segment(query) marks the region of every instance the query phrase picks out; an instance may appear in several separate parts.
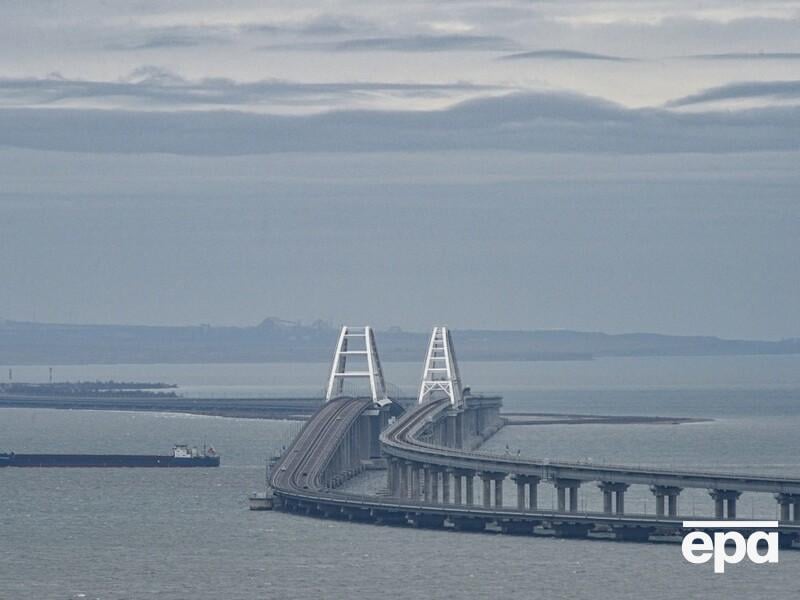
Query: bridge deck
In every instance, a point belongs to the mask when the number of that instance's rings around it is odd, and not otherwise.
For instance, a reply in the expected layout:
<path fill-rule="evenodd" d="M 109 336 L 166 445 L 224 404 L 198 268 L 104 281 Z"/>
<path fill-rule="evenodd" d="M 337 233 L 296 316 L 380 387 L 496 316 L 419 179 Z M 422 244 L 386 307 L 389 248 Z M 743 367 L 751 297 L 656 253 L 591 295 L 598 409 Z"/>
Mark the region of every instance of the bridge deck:
<path fill-rule="evenodd" d="M 503 530 L 520 525 L 526 533 L 532 533 L 535 526 L 544 525 L 552 529 L 575 528 L 584 535 L 590 530 L 605 532 L 645 532 L 645 539 L 650 535 L 676 535 L 682 531 L 683 518 L 636 514 L 613 514 L 582 512 L 566 512 L 539 509 L 527 510 L 501 506 L 488 507 L 425 502 L 412 499 L 349 494 L 325 488 L 323 474 L 334 452 L 362 414 L 373 406 L 369 400 L 344 398 L 328 402 L 306 423 L 273 472 L 271 486 L 285 508 L 325 516 L 386 523 L 426 523 L 430 526 L 443 527 L 446 521 L 457 527 L 459 523 L 472 523 L 481 531 L 491 524 Z M 425 462 L 493 471 L 509 470 L 514 473 L 523 473 L 525 468 L 534 469 L 553 466 L 536 462 L 438 447 L 416 441 L 414 437 L 437 412 L 448 408 L 440 403 L 432 402 L 409 412 L 383 433 L 381 439 L 392 455 L 400 455 L 406 451 L 415 461 L 424 457 Z M 781 521 L 779 531 L 790 540 L 800 535 L 800 523 Z M 609 471 L 621 477 L 630 473 L 645 473 L 652 478 L 655 472 L 619 467 Z M 713 481 L 750 480 L 742 477 L 714 475 Z M 581 470 L 588 466 L 557 463 L 559 468 Z M 591 479 L 598 479 L 595 470 Z M 680 474 L 668 472 L 675 478 Z"/>

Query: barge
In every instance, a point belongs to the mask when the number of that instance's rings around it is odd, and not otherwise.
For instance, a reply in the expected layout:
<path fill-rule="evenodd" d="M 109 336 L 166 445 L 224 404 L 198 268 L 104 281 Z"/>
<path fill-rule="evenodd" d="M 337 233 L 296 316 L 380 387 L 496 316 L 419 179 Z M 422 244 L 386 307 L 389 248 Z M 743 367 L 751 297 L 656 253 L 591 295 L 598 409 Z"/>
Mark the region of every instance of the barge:
<path fill-rule="evenodd" d="M 34 454 L 0 453 L 0 467 L 101 467 L 105 468 L 124 467 L 142 467 L 146 468 L 163 467 L 218 467 L 220 463 L 220 455 L 212 448 L 205 449 L 201 452 L 197 447 L 190 447 L 185 444 L 176 444 L 171 455 L 135 455 L 113 454 Z"/>

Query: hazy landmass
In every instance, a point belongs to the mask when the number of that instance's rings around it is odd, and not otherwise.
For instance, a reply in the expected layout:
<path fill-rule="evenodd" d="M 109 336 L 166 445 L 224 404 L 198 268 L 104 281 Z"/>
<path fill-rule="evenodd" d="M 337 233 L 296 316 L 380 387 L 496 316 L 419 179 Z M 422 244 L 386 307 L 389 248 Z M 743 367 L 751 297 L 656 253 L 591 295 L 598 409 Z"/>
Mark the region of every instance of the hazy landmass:
<path fill-rule="evenodd" d="M 103 325 L 53 324 L 0 320 L 0 364 L 181 363 L 279 362 L 285 361 L 312 362 L 329 360 L 337 339 L 338 328 L 321 321 L 305 324 L 270 318 L 254 327 Z M 617 356 L 690 356 L 800 353 L 800 339 L 787 339 L 778 341 L 734 340 L 703 336 L 676 336 L 647 333 L 615 334 L 561 330 L 522 331 L 474 330 L 454 330 L 453 334 L 460 359 L 478 361 L 503 360 L 587 360 L 598 357 Z M 395 329 L 375 332 L 382 358 L 388 361 L 420 361 L 425 351 L 429 332 L 412 332 Z"/>

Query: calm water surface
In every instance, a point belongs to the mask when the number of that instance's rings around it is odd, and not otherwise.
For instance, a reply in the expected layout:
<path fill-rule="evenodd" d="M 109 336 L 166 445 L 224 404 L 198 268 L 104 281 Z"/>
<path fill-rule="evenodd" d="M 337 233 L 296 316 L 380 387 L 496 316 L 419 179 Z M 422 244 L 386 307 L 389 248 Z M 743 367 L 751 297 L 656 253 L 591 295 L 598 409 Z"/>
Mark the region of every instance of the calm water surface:
<path fill-rule="evenodd" d="M 528 538 L 426 531 L 331 522 L 276 513 L 248 512 L 245 495 L 263 485 L 263 459 L 288 442 L 298 423 L 160 414 L 0 409 L 0 450 L 167 453 L 174 441 L 210 442 L 224 454 L 222 468 L 182 470 L 0 469 L 0 599 L 181 599 L 408 598 L 509 599 L 552 598 L 647 599 L 755 597 L 794 598 L 800 593 L 800 552 L 782 552 L 779 565 L 755 566 L 743 563 L 719 576 L 708 567 L 685 564 L 678 546 Z M 486 445 L 493 451 L 601 462 L 627 462 L 763 472 L 800 476 L 800 357 L 621 359 L 555 363 L 463 363 L 462 374 L 473 389 L 503 393 L 507 410 L 710 417 L 714 421 L 685 425 L 507 427 Z M 179 383 L 183 392 L 206 395 L 318 394 L 328 365 L 275 365 L 132 365 L 55 367 L 56 379 L 147 379 Z M 419 364 L 389 364 L 384 366 L 388 378 L 412 394 L 419 375 Z M 766 495 L 744 494 L 740 502 L 740 515 L 774 516 L 774 501 Z M 708 514 L 711 504 L 705 491 L 681 495 L 681 513 Z M 652 495 L 633 487 L 626 503 L 630 510 L 653 512 Z M 47 370 L 40 367 L 13 367 L 16 380 L 47 380 Z M 597 510 L 600 492 L 584 485 L 580 508 Z M 552 502 L 546 485 L 542 485 L 542 505 Z"/>

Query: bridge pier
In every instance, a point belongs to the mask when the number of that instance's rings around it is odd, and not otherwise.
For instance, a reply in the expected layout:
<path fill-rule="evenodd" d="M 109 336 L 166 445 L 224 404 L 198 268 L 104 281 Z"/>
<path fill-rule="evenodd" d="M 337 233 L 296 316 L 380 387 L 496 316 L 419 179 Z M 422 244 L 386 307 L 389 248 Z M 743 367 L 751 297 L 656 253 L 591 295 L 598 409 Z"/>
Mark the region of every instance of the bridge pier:
<path fill-rule="evenodd" d="M 423 467 L 423 498 L 425 502 L 431 502 L 432 496 L 431 466 L 426 463 Z"/>
<path fill-rule="evenodd" d="M 603 493 L 603 512 L 607 514 L 624 514 L 624 496 L 630 484 L 619 482 L 601 482 L 597 485 Z"/>
<path fill-rule="evenodd" d="M 474 473 L 469 472 L 465 476 L 465 489 L 466 503 L 469 507 L 474 505 Z"/>
<path fill-rule="evenodd" d="M 503 508 L 503 484 L 505 479 L 505 475 L 504 474 L 500 475 L 497 475 L 494 480 L 495 503 L 495 507 L 499 508 Z"/>
<path fill-rule="evenodd" d="M 665 516 L 665 507 L 667 512 L 670 517 L 677 516 L 677 497 L 683 489 L 673 486 L 654 485 L 649 488 L 655 496 L 656 500 L 656 516 Z M 666 498 L 666 507 L 665 505 Z"/>
<path fill-rule="evenodd" d="M 449 471 L 444 470 L 441 472 L 442 480 L 442 503 L 446 504 L 450 504 L 450 482 Z"/>
<path fill-rule="evenodd" d="M 396 460 L 392 457 L 387 458 L 387 489 L 390 496 L 398 496 L 398 484 L 396 474 Z"/>
<path fill-rule="evenodd" d="M 434 467 L 431 472 L 431 503 L 439 503 L 440 472 L 440 468 Z"/>
<path fill-rule="evenodd" d="M 483 485 L 482 492 L 482 503 L 485 508 L 491 508 L 491 498 L 492 474 L 488 473 L 481 473 L 480 476 Z"/>
<path fill-rule="evenodd" d="M 405 498 L 411 498 L 411 478 L 409 464 L 401 459 L 399 459 L 400 489 L 400 497 Z"/>
<path fill-rule="evenodd" d="M 780 507 L 780 521 L 789 521 L 800 522 L 800 495 L 781 493 L 774 495 Z"/>
<path fill-rule="evenodd" d="M 536 510 L 538 503 L 538 485 L 540 481 L 540 477 L 525 475 L 514 475 L 513 478 L 517 487 L 517 508 L 520 510 Z"/>
<path fill-rule="evenodd" d="M 715 505 L 715 518 L 720 519 L 728 518 L 729 519 L 736 519 L 737 500 L 741 495 L 741 491 L 731 490 L 727 490 L 715 489 L 708 492 L 714 501 Z M 725 513 L 725 503 L 727 500 L 727 516 Z"/>
<path fill-rule="evenodd" d="M 569 490 L 569 512 L 578 512 L 578 492 L 581 482 L 577 480 L 565 479 L 554 479 L 553 483 L 557 490 L 558 512 L 567 512 L 567 501 L 566 491 Z"/>
<path fill-rule="evenodd" d="M 462 505 L 462 472 L 458 470 L 454 469 L 450 471 L 452 475 L 453 487 L 453 500 L 454 504 L 458 505 Z"/>

